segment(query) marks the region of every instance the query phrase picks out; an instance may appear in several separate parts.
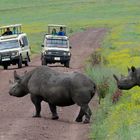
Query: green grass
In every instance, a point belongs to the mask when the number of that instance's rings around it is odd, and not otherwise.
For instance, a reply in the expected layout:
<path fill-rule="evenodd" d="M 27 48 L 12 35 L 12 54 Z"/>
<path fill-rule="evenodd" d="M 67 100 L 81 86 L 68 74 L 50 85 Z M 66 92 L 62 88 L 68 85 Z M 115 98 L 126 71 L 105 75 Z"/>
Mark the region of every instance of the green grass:
<path fill-rule="evenodd" d="M 103 77 L 108 76 L 111 78 L 112 73 L 120 74 L 121 73 L 126 74 L 128 66 L 134 65 L 138 67 L 140 64 L 140 15 L 139 17 L 140 9 L 140 0 L 68 0 L 21 0 L 23 1 L 15 0 L 0 0 L 0 25 L 6 25 L 18 23 L 23 23 L 23 31 L 28 34 L 33 54 L 39 54 L 41 49 L 40 45 L 41 45 L 43 38 L 44 33 L 47 31 L 47 24 L 53 23 L 54 24 L 66 24 L 69 28 L 69 33 L 72 34 L 76 32 L 85 30 L 88 27 L 99 28 L 97 27 L 107 28 L 108 31 L 102 44 L 100 52 L 102 56 L 106 61 L 106 66 L 103 65 L 100 69 L 97 67 L 93 69 L 89 69 L 86 71 L 89 75 L 95 79 L 99 85 L 102 81 Z M 112 78 L 111 81 L 109 91 L 105 99 L 102 100 L 99 108 L 96 113 L 94 111 L 95 120 L 93 126 L 93 131 L 91 134 L 92 139 L 97 140 L 138 140 L 140 136 L 139 131 L 140 133 L 140 88 L 135 88 L 131 90 L 123 92 L 123 95 L 118 103 L 114 104 L 111 103 L 111 96 L 115 90 L 115 85 Z"/>
<path fill-rule="evenodd" d="M 1 0 L 0 3 L 0 15 L 1 19 L 0 21 L 0 25 L 5 25 L 18 23 L 22 23 L 23 25 L 23 30 L 29 35 L 31 47 L 33 48 L 33 52 L 36 53 L 41 50 L 40 49 L 40 44 L 42 40 L 42 34 L 46 33 L 47 28 L 47 24 L 52 23 L 60 24 L 64 24 L 68 25 L 69 29 L 75 32 L 79 31 L 84 28 L 91 27 L 113 27 L 117 25 L 131 23 L 135 23 L 139 24 L 139 7 L 140 3 L 138 0 L 136 1 L 130 1 L 126 0 L 122 2 L 121 0 L 116 1 L 114 0 L 78 0 L 73 0 L 69 1 L 65 0 L 39 0 L 21 0 L 23 1 L 15 0 Z"/>

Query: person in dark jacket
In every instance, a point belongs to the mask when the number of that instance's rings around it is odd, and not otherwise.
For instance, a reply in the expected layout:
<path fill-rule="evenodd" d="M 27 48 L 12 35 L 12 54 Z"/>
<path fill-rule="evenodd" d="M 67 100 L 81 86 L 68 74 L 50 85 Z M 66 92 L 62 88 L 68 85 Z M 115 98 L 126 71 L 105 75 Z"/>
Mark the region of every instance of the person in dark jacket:
<path fill-rule="evenodd" d="M 10 28 L 8 28 L 5 30 L 7 31 L 2 34 L 3 36 L 6 35 L 12 35 L 13 34 L 11 30 L 10 32 Z"/>

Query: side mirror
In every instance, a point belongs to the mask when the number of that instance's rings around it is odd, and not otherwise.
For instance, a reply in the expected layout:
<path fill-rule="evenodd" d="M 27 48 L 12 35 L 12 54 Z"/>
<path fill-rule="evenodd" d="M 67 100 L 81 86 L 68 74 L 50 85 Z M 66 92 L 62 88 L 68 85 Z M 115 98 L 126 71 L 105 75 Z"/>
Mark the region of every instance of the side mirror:
<path fill-rule="evenodd" d="M 44 47 L 43 43 L 41 46 L 42 47 Z"/>
<path fill-rule="evenodd" d="M 24 45 L 21 41 L 21 39 L 19 42 L 21 47 L 24 47 Z"/>
<path fill-rule="evenodd" d="M 72 48 L 72 46 L 68 46 L 70 47 L 71 50 Z"/>
<path fill-rule="evenodd" d="M 21 44 L 21 47 L 24 47 L 24 44 Z"/>

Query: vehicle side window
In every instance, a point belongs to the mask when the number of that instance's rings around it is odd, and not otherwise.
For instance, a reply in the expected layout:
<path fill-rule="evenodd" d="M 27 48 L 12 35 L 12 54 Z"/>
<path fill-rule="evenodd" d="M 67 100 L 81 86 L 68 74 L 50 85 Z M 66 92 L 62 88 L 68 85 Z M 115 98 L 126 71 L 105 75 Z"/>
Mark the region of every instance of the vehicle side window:
<path fill-rule="evenodd" d="M 25 36 L 22 38 L 24 46 L 28 46 L 28 41 L 26 36 Z"/>

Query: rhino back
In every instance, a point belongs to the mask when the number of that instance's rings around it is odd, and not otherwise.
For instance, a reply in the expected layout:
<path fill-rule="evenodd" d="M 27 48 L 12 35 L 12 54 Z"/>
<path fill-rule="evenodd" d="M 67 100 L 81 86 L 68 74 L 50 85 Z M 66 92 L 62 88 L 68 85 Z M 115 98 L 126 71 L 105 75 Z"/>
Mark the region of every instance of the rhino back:
<path fill-rule="evenodd" d="M 31 94 L 37 95 L 43 97 L 43 101 L 44 100 L 48 102 L 53 104 L 57 104 L 61 106 L 64 106 L 73 104 L 73 102 L 70 96 L 69 95 L 69 89 L 68 91 L 69 86 L 68 86 L 70 82 L 69 76 L 68 76 L 64 74 L 59 73 L 51 69 L 46 66 L 42 66 L 42 67 L 37 68 L 33 74 L 32 75 L 28 83 L 28 88 Z"/>
<path fill-rule="evenodd" d="M 34 70 L 34 72 L 30 78 L 28 83 L 28 87 L 30 92 L 36 94 L 40 94 L 41 91 L 42 93 L 42 87 L 46 88 L 50 82 L 52 80 L 49 80 L 53 78 L 51 77 L 56 77 L 54 76 L 58 75 L 58 73 L 51 69 L 46 66 L 42 66 L 37 68 Z"/>
<path fill-rule="evenodd" d="M 59 73 L 45 66 L 37 69 L 36 70 L 32 75 L 29 81 L 28 86 L 30 93 L 33 94 L 37 95 L 42 96 L 44 100 L 50 103 L 58 105 L 63 106 L 74 104 L 74 102 L 77 102 L 78 104 L 85 103 L 89 102 L 93 95 L 94 85 L 94 83 L 86 76 L 80 73 L 75 72 L 69 73 Z"/>

